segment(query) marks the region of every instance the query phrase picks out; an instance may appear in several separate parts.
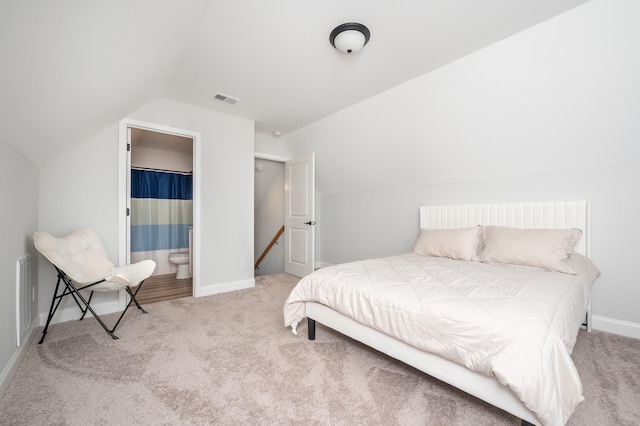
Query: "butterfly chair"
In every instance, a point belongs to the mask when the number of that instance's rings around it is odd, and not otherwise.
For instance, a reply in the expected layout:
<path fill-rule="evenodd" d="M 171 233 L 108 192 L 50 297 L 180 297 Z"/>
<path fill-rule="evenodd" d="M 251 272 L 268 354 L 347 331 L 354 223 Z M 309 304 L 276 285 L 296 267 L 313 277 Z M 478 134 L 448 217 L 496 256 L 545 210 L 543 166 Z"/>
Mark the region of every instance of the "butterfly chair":
<path fill-rule="evenodd" d="M 121 267 L 115 267 L 108 255 L 98 234 L 93 229 L 83 228 L 78 229 L 63 237 L 57 238 L 45 232 L 36 232 L 33 237 L 36 249 L 53 264 L 58 274 L 58 278 L 47 320 L 40 343 L 44 341 L 50 323 L 60 303 L 64 297 L 70 295 L 81 310 L 83 319 L 88 311 L 93 315 L 104 329 L 113 339 L 117 339 L 114 331 L 133 302 L 143 313 L 147 313 L 137 301 L 135 297 L 144 281 L 154 272 L 156 264 L 151 260 L 145 260 Z M 110 330 L 90 305 L 94 292 L 104 292 L 119 291 L 124 289 L 131 299 L 111 330 Z M 85 289 L 91 292 L 87 301 L 80 291 Z"/>

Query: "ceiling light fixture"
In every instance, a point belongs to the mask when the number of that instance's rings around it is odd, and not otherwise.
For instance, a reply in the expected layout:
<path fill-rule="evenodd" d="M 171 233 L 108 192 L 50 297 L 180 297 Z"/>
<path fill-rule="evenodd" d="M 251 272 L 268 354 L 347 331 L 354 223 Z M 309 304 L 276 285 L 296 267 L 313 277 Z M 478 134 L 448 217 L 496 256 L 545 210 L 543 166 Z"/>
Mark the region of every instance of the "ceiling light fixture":
<path fill-rule="evenodd" d="M 330 42 L 333 47 L 345 54 L 350 54 L 358 51 L 367 44 L 370 38 L 370 30 L 365 26 L 358 23 L 345 23 L 334 28 L 330 35 Z"/>

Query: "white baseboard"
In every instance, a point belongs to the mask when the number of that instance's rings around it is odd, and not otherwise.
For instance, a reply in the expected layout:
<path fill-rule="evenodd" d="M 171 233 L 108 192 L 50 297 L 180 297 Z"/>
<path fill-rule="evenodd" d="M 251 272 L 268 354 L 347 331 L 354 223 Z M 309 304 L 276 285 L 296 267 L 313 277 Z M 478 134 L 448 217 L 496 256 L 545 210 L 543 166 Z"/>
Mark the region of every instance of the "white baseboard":
<path fill-rule="evenodd" d="M 23 341 L 20 347 L 17 347 L 10 359 L 0 374 L 0 399 L 2 397 L 8 388 L 17 370 L 34 338 L 38 333 L 35 331 L 39 329 L 39 327 L 34 320 L 30 329 L 28 332 L 27 336 Z"/>
<path fill-rule="evenodd" d="M 326 262 L 320 261 L 316 261 L 314 264 L 314 269 L 316 270 L 325 267 L 330 266 L 334 265 L 333 264 Z"/>
<path fill-rule="evenodd" d="M 235 281 L 233 282 L 223 283 L 205 286 L 200 286 L 195 295 L 195 297 L 200 297 L 244 289 L 255 287 L 255 278 L 251 278 L 251 279 Z"/>
<path fill-rule="evenodd" d="M 592 317 L 592 328 L 598 330 L 634 338 L 640 338 L 640 324 L 606 317 L 594 315 Z"/>

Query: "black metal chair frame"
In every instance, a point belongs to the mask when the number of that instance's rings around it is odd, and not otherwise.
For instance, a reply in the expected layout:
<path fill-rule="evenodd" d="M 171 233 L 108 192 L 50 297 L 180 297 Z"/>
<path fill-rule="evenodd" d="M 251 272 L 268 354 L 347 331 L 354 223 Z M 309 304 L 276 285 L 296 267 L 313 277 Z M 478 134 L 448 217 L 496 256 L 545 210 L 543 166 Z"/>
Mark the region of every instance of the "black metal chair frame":
<path fill-rule="evenodd" d="M 75 302 L 81 310 L 82 314 L 79 320 L 83 320 L 88 310 L 94 316 L 106 332 L 114 339 L 118 339 L 114 332 L 132 303 L 136 305 L 145 315 L 147 312 L 138 302 L 135 297 L 145 281 L 141 281 L 133 293 L 130 287 L 124 287 L 130 298 L 129 302 L 111 330 L 108 327 L 90 305 L 94 291 L 89 288 L 105 281 L 104 279 L 90 284 L 76 286 L 68 275 L 57 266 L 53 265 L 58 273 L 58 278 L 47 320 L 39 344 L 42 344 L 46 336 L 49 325 L 63 298 L 68 295 L 71 295 Z M 88 300 L 79 292 L 85 289 L 91 290 Z M 64 284 L 63 291 L 59 294 L 61 280 Z"/>

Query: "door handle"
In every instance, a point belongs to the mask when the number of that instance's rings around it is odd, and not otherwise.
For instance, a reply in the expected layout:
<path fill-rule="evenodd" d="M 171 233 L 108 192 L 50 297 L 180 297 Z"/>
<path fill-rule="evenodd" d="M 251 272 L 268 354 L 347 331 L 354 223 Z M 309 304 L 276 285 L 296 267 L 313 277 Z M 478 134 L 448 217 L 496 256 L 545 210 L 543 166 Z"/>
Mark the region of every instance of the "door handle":
<path fill-rule="evenodd" d="M 306 222 L 303 224 L 310 225 L 314 225 L 317 223 L 314 221 L 308 221 L 310 222 Z"/>

